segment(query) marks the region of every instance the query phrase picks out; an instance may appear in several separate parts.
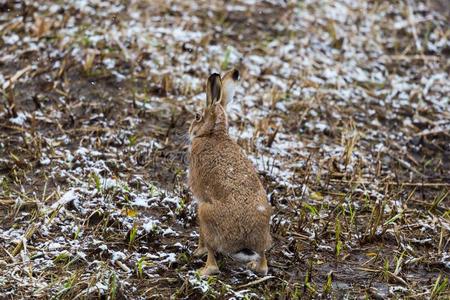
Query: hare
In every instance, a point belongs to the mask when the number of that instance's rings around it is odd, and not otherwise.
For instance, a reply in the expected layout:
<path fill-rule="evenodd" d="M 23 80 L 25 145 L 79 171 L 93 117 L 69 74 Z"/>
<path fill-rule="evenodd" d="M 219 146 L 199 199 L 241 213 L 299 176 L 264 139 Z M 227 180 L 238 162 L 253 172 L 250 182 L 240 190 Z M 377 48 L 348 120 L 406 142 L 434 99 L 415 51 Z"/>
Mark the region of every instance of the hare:
<path fill-rule="evenodd" d="M 267 275 L 268 267 L 265 252 L 271 244 L 270 227 L 270 220 L 272 209 L 268 201 L 266 193 L 254 167 L 238 144 L 228 136 L 228 117 L 225 109 L 227 104 L 234 97 L 234 91 L 240 76 L 239 71 L 235 69 L 228 72 L 221 78 L 217 73 L 210 75 L 207 81 L 206 94 L 207 94 L 206 105 L 202 113 L 197 113 L 189 129 L 189 134 L 191 142 L 188 184 L 198 204 L 198 213 L 200 229 L 200 235 L 198 247 L 194 253 L 195 257 L 207 254 L 206 266 L 200 270 L 200 274 L 206 276 L 218 273 L 219 269 L 215 259 L 215 253 L 220 253 L 231 256 L 241 261 L 248 262 L 248 267 L 260 274 Z"/>

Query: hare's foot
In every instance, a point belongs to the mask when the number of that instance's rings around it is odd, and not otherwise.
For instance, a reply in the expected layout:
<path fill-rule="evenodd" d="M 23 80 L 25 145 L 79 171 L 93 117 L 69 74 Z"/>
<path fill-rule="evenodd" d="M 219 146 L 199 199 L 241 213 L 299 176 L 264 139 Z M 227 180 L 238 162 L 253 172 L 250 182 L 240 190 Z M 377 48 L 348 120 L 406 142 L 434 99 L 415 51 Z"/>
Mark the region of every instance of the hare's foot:
<path fill-rule="evenodd" d="M 206 247 L 204 246 L 199 245 L 195 251 L 194 250 L 193 255 L 196 257 L 200 257 L 207 253 L 208 251 Z"/>
<path fill-rule="evenodd" d="M 216 274 L 220 272 L 215 259 L 214 255 L 214 251 L 210 250 L 212 249 L 207 249 L 208 255 L 207 260 L 205 266 L 199 270 L 200 275 L 203 276 L 208 276 Z"/>
<path fill-rule="evenodd" d="M 207 276 L 214 275 L 220 273 L 219 268 L 216 266 L 206 266 L 200 269 L 199 270 L 199 274 L 202 276 Z"/>
<path fill-rule="evenodd" d="M 267 275 L 268 271 L 268 269 L 267 260 L 265 255 L 264 252 L 259 260 L 260 261 L 252 261 L 247 264 L 247 267 L 253 271 L 261 275 Z"/>

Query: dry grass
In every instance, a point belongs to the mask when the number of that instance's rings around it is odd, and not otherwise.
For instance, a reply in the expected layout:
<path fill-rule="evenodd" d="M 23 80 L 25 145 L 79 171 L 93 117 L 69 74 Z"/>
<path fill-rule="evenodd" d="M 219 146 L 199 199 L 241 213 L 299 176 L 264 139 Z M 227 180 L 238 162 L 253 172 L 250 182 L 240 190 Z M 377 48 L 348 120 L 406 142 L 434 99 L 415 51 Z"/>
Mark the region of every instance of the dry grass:
<path fill-rule="evenodd" d="M 82 1 L 0 2 L 0 80 L 0 295 L 6 299 L 27 298 L 183 298 L 295 299 L 314 298 L 448 298 L 450 213 L 449 21 L 422 1 L 262 1 L 235 1 L 227 3 L 172 1 L 100 1 L 81 6 Z M 197 241 L 195 208 L 186 184 L 187 148 L 186 132 L 193 113 L 203 104 L 203 83 L 209 72 L 239 66 L 244 79 L 230 110 L 230 133 L 248 153 L 263 179 L 275 214 L 272 220 L 273 246 L 269 252 L 269 275 L 261 278 L 225 257 L 221 258 L 221 275 L 202 280 L 195 272 L 203 263 L 191 255 Z"/>

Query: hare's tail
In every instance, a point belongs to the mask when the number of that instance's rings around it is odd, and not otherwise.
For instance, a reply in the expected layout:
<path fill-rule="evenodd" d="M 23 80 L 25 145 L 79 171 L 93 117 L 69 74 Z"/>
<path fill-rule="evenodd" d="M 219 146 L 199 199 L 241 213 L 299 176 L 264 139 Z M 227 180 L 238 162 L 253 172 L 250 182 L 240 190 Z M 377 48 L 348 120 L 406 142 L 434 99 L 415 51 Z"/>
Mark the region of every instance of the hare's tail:
<path fill-rule="evenodd" d="M 260 257 L 260 255 L 251 249 L 245 248 L 231 255 L 233 258 L 239 261 L 244 262 L 255 261 L 259 259 Z"/>

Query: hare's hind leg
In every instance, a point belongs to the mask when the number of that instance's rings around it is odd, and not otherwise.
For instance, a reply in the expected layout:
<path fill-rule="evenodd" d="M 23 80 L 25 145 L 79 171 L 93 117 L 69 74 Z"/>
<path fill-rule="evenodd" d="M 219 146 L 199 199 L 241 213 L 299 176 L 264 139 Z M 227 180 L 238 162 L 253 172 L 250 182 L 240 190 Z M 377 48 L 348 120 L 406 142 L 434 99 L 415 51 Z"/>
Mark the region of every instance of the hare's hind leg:
<path fill-rule="evenodd" d="M 203 232 L 201 224 L 200 223 L 199 232 L 199 236 L 198 245 L 197 249 L 193 252 L 193 255 L 196 257 L 200 257 L 207 253 L 208 251 L 208 250 L 205 245 L 204 241 Z"/>
<path fill-rule="evenodd" d="M 208 248 L 207 249 L 208 254 L 206 263 L 204 267 L 199 270 L 200 275 L 203 276 L 207 276 L 216 274 L 220 272 L 214 255 L 214 251 L 212 249 Z"/>
<path fill-rule="evenodd" d="M 261 275 L 267 275 L 268 271 L 268 267 L 267 260 L 265 255 L 265 251 L 260 254 L 260 259 L 257 261 L 252 261 L 247 264 L 248 268 Z"/>

